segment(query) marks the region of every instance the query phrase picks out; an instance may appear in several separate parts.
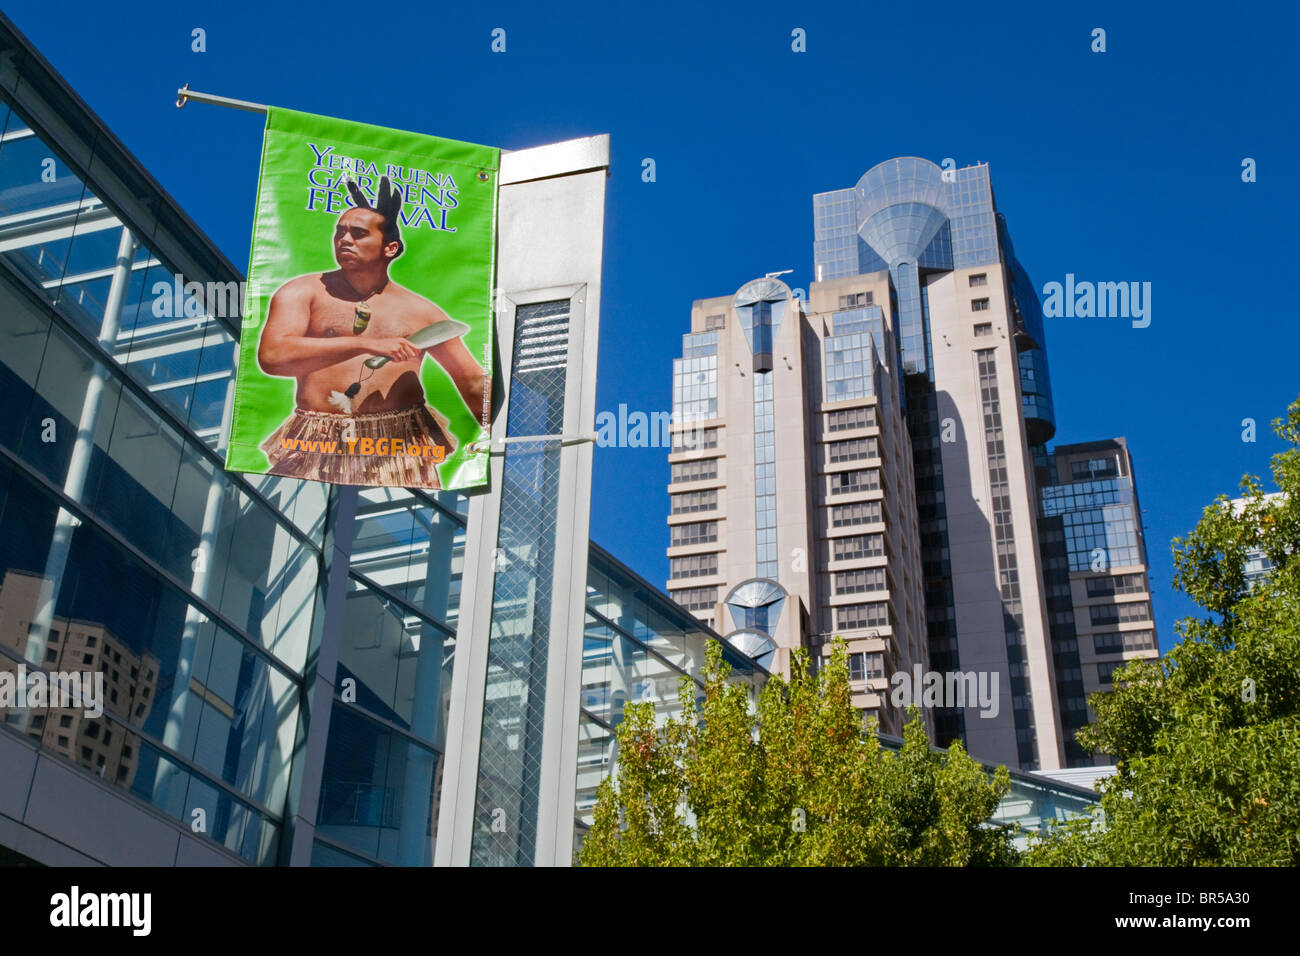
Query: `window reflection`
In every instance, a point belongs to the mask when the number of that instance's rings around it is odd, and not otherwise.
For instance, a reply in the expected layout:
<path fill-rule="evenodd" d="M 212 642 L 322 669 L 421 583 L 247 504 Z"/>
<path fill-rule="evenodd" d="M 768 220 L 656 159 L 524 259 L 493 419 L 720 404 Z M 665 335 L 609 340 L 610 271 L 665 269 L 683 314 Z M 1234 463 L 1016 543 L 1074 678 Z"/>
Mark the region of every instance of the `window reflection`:
<path fill-rule="evenodd" d="M 250 492 L 248 479 L 226 474 L 202 446 L 217 447 L 234 359 L 234 338 L 210 315 L 172 311 L 154 286 L 174 276 L 5 104 L 0 150 L 0 279 L 13 269 L 46 294 L 61 319 L 52 323 L 12 279 L 0 283 L 0 383 L 11 413 L 0 422 L 0 666 L 12 674 L 21 662 L 103 681 L 103 715 L 41 707 L 7 715 L 6 723 L 56 755 L 123 789 L 252 862 L 274 862 L 299 721 L 300 672 L 307 660 L 320 561 L 319 551 L 290 532 L 285 516 L 318 544 L 324 535 L 325 493 L 306 483 L 262 482 L 276 497 L 270 508 Z M 152 236 L 153 222 L 143 222 L 138 234 Z"/>

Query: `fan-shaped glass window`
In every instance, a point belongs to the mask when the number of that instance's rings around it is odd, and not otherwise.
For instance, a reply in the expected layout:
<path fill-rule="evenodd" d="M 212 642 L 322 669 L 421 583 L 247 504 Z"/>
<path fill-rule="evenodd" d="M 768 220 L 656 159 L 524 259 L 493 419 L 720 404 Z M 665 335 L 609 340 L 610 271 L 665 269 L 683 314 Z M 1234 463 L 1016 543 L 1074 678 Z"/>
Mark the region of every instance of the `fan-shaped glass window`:
<path fill-rule="evenodd" d="M 786 594 L 777 583 L 765 579 L 758 579 L 743 583 L 733 590 L 726 600 L 735 627 L 739 629 L 754 629 L 769 634 L 774 630 L 782 611 Z"/>
<path fill-rule="evenodd" d="M 767 635 L 754 630 L 739 630 L 725 638 L 730 645 L 765 667 L 769 666 L 771 656 L 776 648 L 775 642 Z"/>

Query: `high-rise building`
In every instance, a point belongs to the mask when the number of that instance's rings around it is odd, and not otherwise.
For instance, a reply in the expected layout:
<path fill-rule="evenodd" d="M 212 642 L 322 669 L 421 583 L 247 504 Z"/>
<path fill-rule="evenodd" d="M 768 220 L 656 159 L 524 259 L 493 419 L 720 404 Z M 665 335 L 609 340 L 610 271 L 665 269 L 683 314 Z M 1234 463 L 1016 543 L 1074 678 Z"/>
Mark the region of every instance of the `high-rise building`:
<path fill-rule="evenodd" d="M 787 673 L 796 648 L 821 658 L 833 633 L 845 637 L 856 705 L 879 718 L 882 732 L 901 734 L 902 711 L 887 704 L 887 675 L 927 661 L 910 445 L 902 416 L 898 382 L 879 358 L 893 348 L 892 330 L 867 294 L 845 311 L 811 311 L 780 279 L 764 277 L 745 284 L 735 295 L 695 302 L 681 360 L 675 361 L 669 528 L 670 594 L 742 650 Z"/>
<path fill-rule="evenodd" d="M 1039 474 L 1042 512 L 1039 524 L 1042 564 L 1053 643 L 1059 710 L 1068 767 L 1106 764 L 1110 759 L 1104 754 L 1087 755 L 1075 739 L 1075 732 L 1096 717 L 1086 703 L 1094 691 L 1112 689 L 1113 670 L 1132 659 L 1158 656 L 1147 570 L 1148 565 L 1135 477 L 1126 442 L 1120 439 L 1057 446 L 1048 460 L 1046 473 Z"/>
<path fill-rule="evenodd" d="M 1115 449 L 1114 500 L 1104 507 L 1070 494 L 1075 464 L 1090 446 L 1069 446 L 1063 491 L 1047 444 L 1056 432 L 1040 303 L 995 205 L 987 164 L 947 171 L 926 160 L 902 157 L 873 166 L 853 187 L 814 196 L 814 276 L 806 303 L 773 278 L 755 280 L 731 298 L 696 301 L 683 355 L 674 368 L 674 429 L 699 447 L 672 451 L 669 591 L 739 646 L 757 651 L 769 642 L 776 671 L 801 644 L 817 654 L 833 632 L 870 655 L 858 668 L 875 694 L 859 701 L 889 728 L 900 719 L 880 696 L 887 678 L 921 661 L 940 674 L 977 673 L 997 683 L 1002 707 L 946 696 L 930 712 L 939 745 L 960 737 L 976 757 L 1028 769 L 1053 769 L 1086 758 L 1073 742 L 1073 729 L 1087 720 L 1083 698 L 1115 651 L 1079 653 L 1077 633 L 1101 633 L 1107 649 L 1110 610 L 1092 609 L 1105 587 L 1117 615 L 1114 632 L 1135 630 L 1144 606 L 1150 649 L 1124 645 L 1120 653 L 1155 654 L 1133 473 L 1123 441 L 1101 444 Z M 1101 541 L 1107 562 L 1075 569 L 1070 549 Z M 798 608 L 782 614 L 781 601 L 798 596 Z M 756 602 L 769 602 L 766 614 L 745 611 Z M 796 553 L 808 555 L 806 572 L 792 560 Z"/>

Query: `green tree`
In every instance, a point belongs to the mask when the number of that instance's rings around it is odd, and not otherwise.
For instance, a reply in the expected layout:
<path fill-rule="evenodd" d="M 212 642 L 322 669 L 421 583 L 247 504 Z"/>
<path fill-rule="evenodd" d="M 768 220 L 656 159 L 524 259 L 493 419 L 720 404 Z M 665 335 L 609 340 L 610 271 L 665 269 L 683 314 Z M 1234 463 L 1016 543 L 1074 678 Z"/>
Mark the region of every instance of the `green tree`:
<path fill-rule="evenodd" d="M 628 703 L 619 727 L 617 785 L 608 778 L 599 787 L 593 822 L 579 858 L 585 866 L 697 865 L 702 866 L 852 865 L 1007 865 L 1017 860 L 1009 830 L 985 825 L 1010 784 L 1004 766 L 990 776 L 957 745 L 944 754 L 930 748 L 919 713 L 913 709 L 899 753 L 881 747 L 872 721 L 865 726 L 852 704 L 845 647 L 837 638 L 830 662 L 813 675 L 803 654 L 795 655 L 790 682 L 773 675 L 752 706 L 746 686 L 731 682 L 719 643 L 708 643 L 702 703 L 693 682 L 683 679 L 679 691 L 680 713 L 656 729 L 652 703 Z"/>
<path fill-rule="evenodd" d="M 1098 722 L 1080 730 L 1079 739 L 1089 750 L 1114 755 L 1118 773 L 1103 785 L 1104 828 L 1078 820 L 1033 843 L 1026 862 L 1047 865 L 1297 865 L 1300 861 L 1300 588 L 1300 403 L 1298 399 L 1272 427 L 1291 447 L 1272 457 L 1272 474 L 1282 497 L 1265 497 L 1257 477 L 1243 477 L 1245 507 L 1234 510 L 1223 495 L 1209 506 L 1190 535 L 1173 540 L 1177 586 L 1209 613 L 1205 618 L 1186 618 L 1177 625 L 1182 640 L 1161 660 L 1136 662 L 1116 672 L 1114 692 L 1090 697 Z M 1251 587 L 1244 573 L 1249 550 L 1260 548 L 1275 566 L 1267 578 Z"/>

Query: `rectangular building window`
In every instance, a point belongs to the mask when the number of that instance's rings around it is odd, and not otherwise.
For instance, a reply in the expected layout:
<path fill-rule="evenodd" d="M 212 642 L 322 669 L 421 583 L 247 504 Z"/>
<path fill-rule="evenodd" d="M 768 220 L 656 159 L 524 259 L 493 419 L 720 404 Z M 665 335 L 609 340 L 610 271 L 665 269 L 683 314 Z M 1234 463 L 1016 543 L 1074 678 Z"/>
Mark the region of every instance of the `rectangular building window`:
<path fill-rule="evenodd" d="M 987 311 L 990 307 L 990 299 L 986 297 L 971 300 L 971 311 Z"/>
<path fill-rule="evenodd" d="M 973 274 L 969 276 L 969 286 L 972 287 L 987 286 L 987 273 L 980 273 L 978 274 Z"/>
<path fill-rule="evenodd" d="M 864 674 L 867 679 L 876 679 L 884 677 L 884 656 L 882 652 L 866 652 L 862 654 L 864 662 Z"/>
<path fill-rule="evenodd" d="M 1145 602 L 1131 602 L 1118 605 L 1120 623 L 1143 621 L 1149 621 L 1151 618 L 1149 604 Z"/>
<path fill-rule="evenodd" d="M 1123 632 L 1110 632 L 1093 635 L 1094 651 L 1098 654 L 1106 654 L 1119 653 L 1126 651 L 1139 651 L 1155 649 L 1156 645 L 1153 631 L 1149 630 Z"/>
<path fill-rule="evenodd" d="M 871 292 L 858 292 L 838 296 L 838 310 L 850 309 L 862 306 L 874 304 L 874 294 Z"/>
<path fill-rule="evenodd" d="M 1088 597 L 1092 598 L 1099 597 L 1107 597 L 1115 595 L 1115 585 L 1113 577 L 1108 576 L 1102 578 L 1088 579 L 1086 583 L 1086 589 Z"/>
<path fill-rule="evenodd" d="M 887 626 L 889 622 L 888 605 L 885 601 L 867 604 L 849 605 L 836 608 L 837 627 L 843 629 L 852 629 Z"/>
<path fill-rule="evenodd" d="M 718 506 L 718 492 L 716 488 L 703 491 L 670 495 L 670 514 L 682 514 L 716 510 Z"/>
<path fill-rule="evenodd" d="M 1147 602 L 1142 601 L 1116 605 L 1098 605 L 1089 607 L 1092 624 L 1099 625 L 1150 620 L 1150 610 Z"/>
<path fill-rule="evenodd" d="M 1119 575 L 1088 579 L 1086 583 L 1088 597 L 1105 597 L 1117 594 L 1142 593 L 1146 591 L 1145 579 L 1143 573 L 1131 573 Z"/>
<path fill-rule="evenodd" d="M 706 521 L 670 526 L 670 545 L 674 547 L 699 544 L 703 543 L 716 542 L 718 537 L 718 521 Z"/>
<path fill-rule="evenodd" d="M 865 680 L 865 668 L 862 653 L 852 653 L 847 655 L 847 662 L 850 680 L 855 682 Z"/>
<path fill-rule="evenodd" d="M 830 484 L 830 492 L 832 496 L 872 490 L 878 490 L 880 486 L 878 469 L 864 469 L 864 470 L 840 472 L 829 476 Z"/>
<path fill-rule="evenodd" d="M 719 314 L 709 315 L 705 317 L 705 331 L 711 331 L 725 328 L 726 322 L 726 318 L 725 314 Z"/>
<path fill-rule="evenodd" d="M 836 528 L 859 524 L 878 522 L 882 521 L 882 503 L 878 500 L 874 500 L 833 506 L 831 527 Z"/>
<path fill-rule="evenodd" d="M 876 423 L 874 407 L 860 407 L 833 411 L 826 414 L 826 432 L 836 432 L 867 427 L 874 427 Z"/>
<path fill-rule="evenodd" d="M 848 461 L 879 458 L 878 447 L 876 437 L 872 436 L 863 438 L 828 443 L 829 463 L 833 464 Z"/>
<path fill-rule="evenodd" d="M 717 600 L 717 589 L 713 587 L 705 587 L 703 588 L 690 588 L 672 592 L 671 595 L 678 604 L 688 610 L 707 610 L 713 608 Z"/>
<path fill-rule="evenodd" d="M 850 560 L 884 555 L 883 534 L 868 534 L 832 539 L 832 552 L 834 560 Z"/>
<path fill-rule="evenodd" d="M 866 593 L 886 590 L 886 570 L 882 568 L 867 568 L 833 573 L 834 594 L 845 594 Z"/>
<path fill-rule="evenodd" d="M 1119 615 L 1118 608 L 1114 605 L 1090 606 L 1090 617 L 1092 625 L 1106 625 L 1119 623 Z"/>
<path fill-rule="evenodd" d="M 1124 666 L 1125 662 L 1121 661 L 1114 661 L 1110 662 L 1100 662 L 1096 664 L 1098 680 L 1103 685 L 1112 683 L 1112 678 L 1114 671 L 1120 667 Z"/>
<path fill-rule="evenodd" d="M 673 433 L 672 438 L 672 452 L 686 451 L 714 449 L 718 446 L 720 428 L 714 426 Z"/>
<path fill-rule="evenodd" d="M 974 337 L 980 337 L 990 336 L 993 334 L 992 323 L 979 323 L 974 326 Z"/>
<path fill-rule="evenodd" d="M 866 680 L 877 679 L 884 677 L 884 669 L 883 652 L 859 652 L 846 655 L 850 681 L 858 682 Z M 829 657 L 823 660 L 829 664 Z"/>
<path fill-rule="evenodd" d="M 716 479 L 718 475 L 718 458 L 695 461 L 675 463 L 671 465 L 671 482 L 681 482 Z"/>
<path fill-rule="evenodd" d="M 1115 594 L 1144 593 L 1148 590 L 1144 574 L 1139 572 L 1119 575 L 1115 577 Z"/>
<path fill-rule="evenodd" d="M 1113 477 L 1118 476 L 1118 464 L 1115 458 L 1095 458 L 1086 460 L 1076 460 L 1071 462 L 1071 477 L 1075 480 L 1083 480 Z"/>
<path fill-rule="evenodd" d="M 718 553 L 696 555 L 674 558 L 670 558 L 670 578 L 685 578 L 716 575 L 718 567 Z"/>

